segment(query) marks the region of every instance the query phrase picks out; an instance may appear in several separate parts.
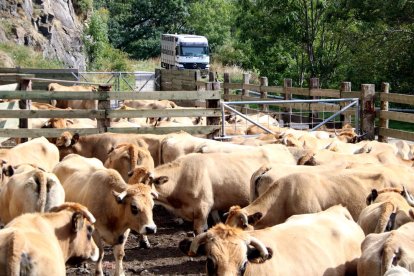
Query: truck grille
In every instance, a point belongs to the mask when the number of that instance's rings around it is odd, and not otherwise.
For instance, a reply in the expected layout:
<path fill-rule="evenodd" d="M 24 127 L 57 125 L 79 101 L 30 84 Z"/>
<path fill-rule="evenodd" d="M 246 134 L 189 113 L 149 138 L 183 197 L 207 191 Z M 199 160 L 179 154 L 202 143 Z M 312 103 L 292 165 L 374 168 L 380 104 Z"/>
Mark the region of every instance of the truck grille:
<path fill-rule="evenodd" d="M 203 63 L 182 63 L 182 65 L 183 65 L 185 69 L 205 69 L 207 64 Z"/>

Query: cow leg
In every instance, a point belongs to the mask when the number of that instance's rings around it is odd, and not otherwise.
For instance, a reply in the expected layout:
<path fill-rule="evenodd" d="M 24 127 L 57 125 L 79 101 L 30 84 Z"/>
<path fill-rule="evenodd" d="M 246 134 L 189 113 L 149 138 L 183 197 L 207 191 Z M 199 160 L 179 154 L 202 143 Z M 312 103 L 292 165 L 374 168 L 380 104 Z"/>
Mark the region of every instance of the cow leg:
<path fill-rule="evenodd" d="M 93 236 L 93 238 L 95 242 L 99 249 L 99 257 L 96 263 L 95 274 L 96 275 L 102 276 L 104 275 L 103 272 L 102 262 L 104 255 L 104 250 L 103 243 L 97 231 L 94 231 Z"/>
<path fill-rule="evenodd" d="M 151 246 L 150 242 L 149 241 L 147 236 L 145 235 L 143 235 L 139 234 L 138 236 L 139 244 L 139 248 L 149 249 Z"/>
<path fill-rule="evenodd" d="M 221 221 L 220 215 L 218 211 L 219 210 L 212 210 L 210 214 L 214 224 L 220 223 Z"/>
<path fill-rule="evenodd" d="M 120 243 L 113 246 L 113 252 L 116 264 L 115 265 L 115 276 L 123 276 L 125 275 L 123 267 L 123 259 L 125 255 L 124 248 L 126 242 L 130 232 L 130 229 L 127 229 L 122 236 L 122 239 L 120 236 L 119 241 Z"/>

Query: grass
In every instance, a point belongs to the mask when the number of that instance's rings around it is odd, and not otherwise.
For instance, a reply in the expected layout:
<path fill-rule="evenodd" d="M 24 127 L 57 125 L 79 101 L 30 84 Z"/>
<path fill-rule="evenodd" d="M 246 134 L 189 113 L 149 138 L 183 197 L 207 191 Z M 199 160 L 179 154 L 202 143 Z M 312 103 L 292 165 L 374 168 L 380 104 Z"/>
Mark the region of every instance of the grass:
<path fill-rule="evenodd" d="M 37 52 L 30 48 L 21 45 L 17 45 L 13 43 L 0 43 L 0 51 L 4 55 L 8 55 L 14 63 L 15 67 L 30 68 L 40 68 L 45 69 L 62 68 L 66 68 L 62 63 L 55 59 L 44 59 L 41 52 Z M 0 66 L 4 67 L 4 64 L 0 64 Z"/>

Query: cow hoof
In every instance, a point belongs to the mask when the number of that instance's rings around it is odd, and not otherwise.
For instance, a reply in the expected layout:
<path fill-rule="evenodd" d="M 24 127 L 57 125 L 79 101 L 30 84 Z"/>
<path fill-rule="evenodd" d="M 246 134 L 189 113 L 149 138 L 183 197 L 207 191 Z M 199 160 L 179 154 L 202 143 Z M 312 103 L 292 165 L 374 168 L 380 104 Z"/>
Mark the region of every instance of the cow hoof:
<path fill-rule="evenodd" d="M 174 222 L 178 224 L 179 225 L 180 225 L 184 224 L 184 220 L 181 218 L 177 218 L 173 220 L 175 221 Z"/>
<path fill-rule="evenodd" d="M 147 241 L 145 241 L 141 240 L 139 243 L 139 248 L 147 249 L 151 248 L 151 244 Z"/>
<path fill-rule="evenodd" d="M 187 237 L 195 237 L 196 236 L 194 231 L 189 231 L 191 232 L 187 232 Z"/>

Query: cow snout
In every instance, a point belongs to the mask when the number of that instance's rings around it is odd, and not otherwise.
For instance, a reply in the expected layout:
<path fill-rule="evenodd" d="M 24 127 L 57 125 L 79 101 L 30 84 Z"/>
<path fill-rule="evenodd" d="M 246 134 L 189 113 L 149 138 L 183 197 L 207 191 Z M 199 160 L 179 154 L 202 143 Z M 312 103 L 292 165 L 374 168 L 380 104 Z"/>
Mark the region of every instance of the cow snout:
<path fill-rule="evenodd" d="M 151 225 L 153 226 L 145 226 L 145 233 L 148 234 L 155 234 L 157 229 L 156 225 Z"/>

